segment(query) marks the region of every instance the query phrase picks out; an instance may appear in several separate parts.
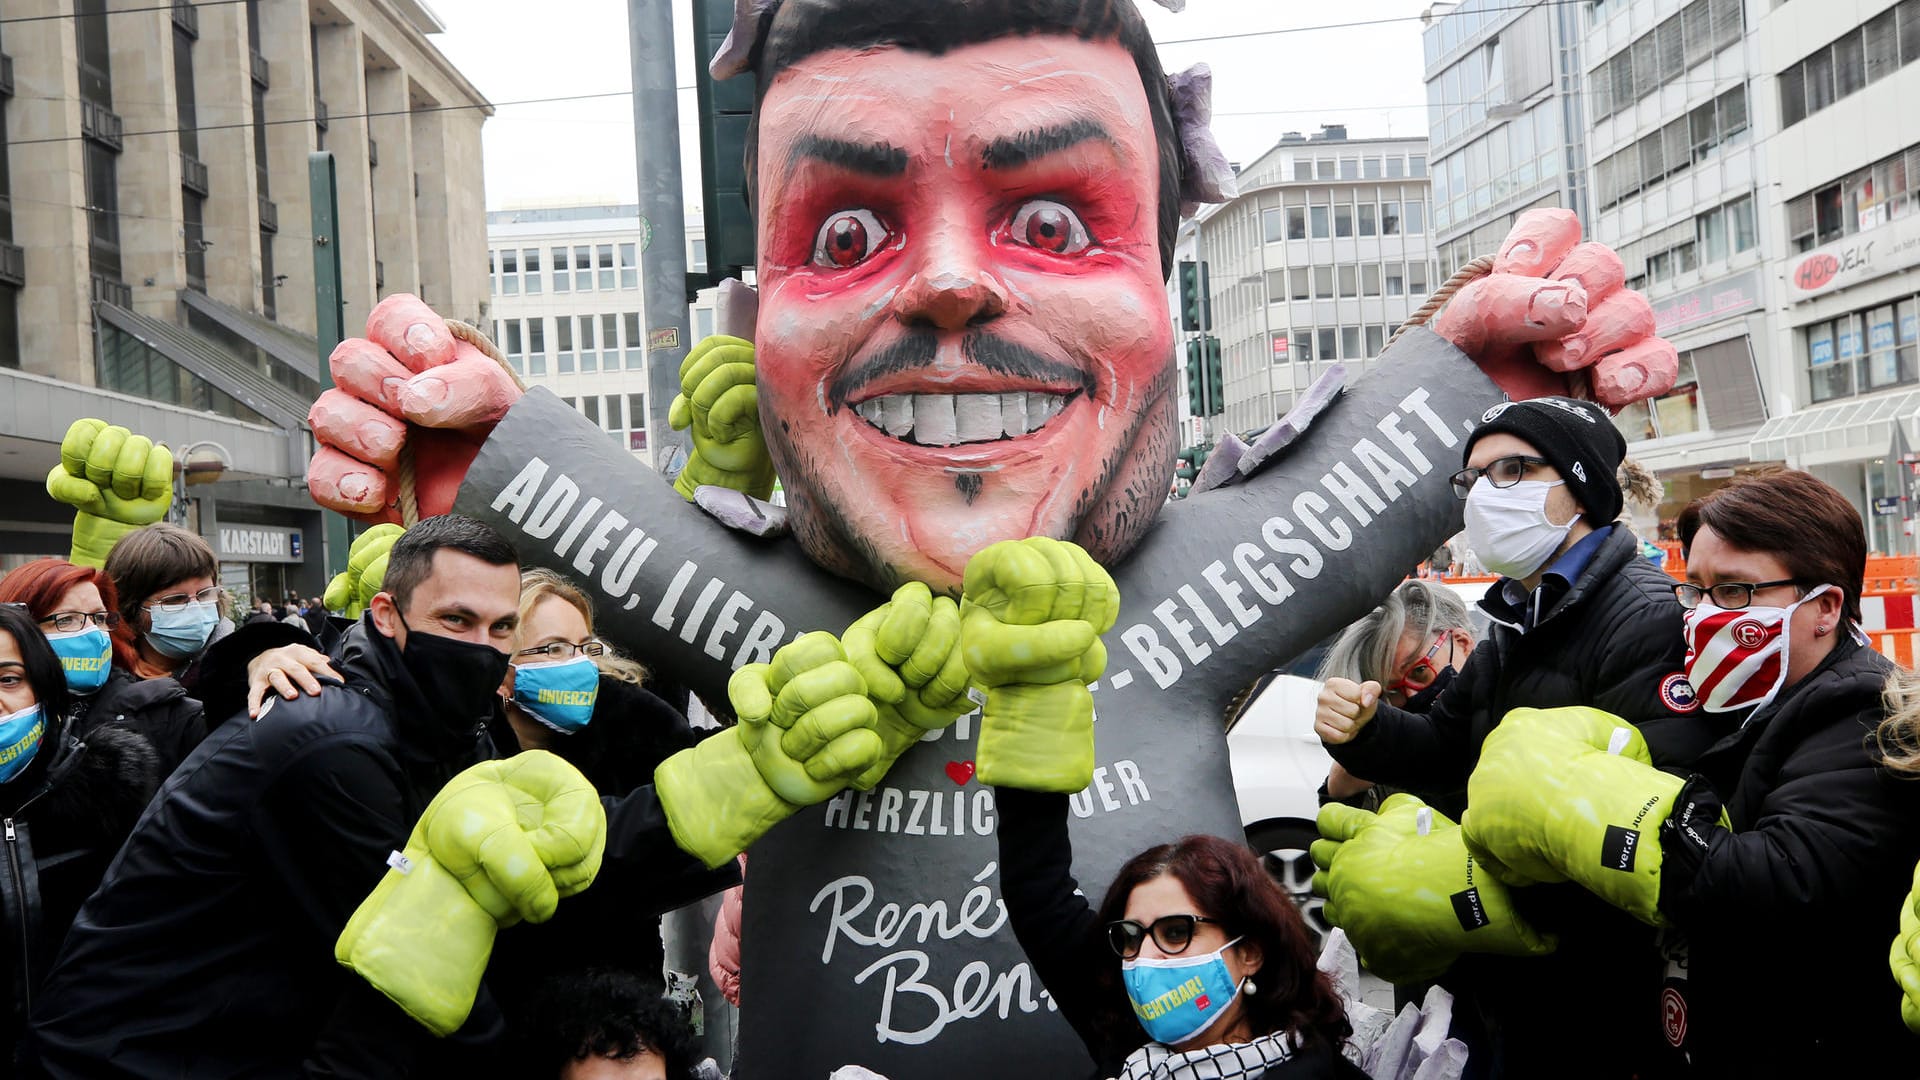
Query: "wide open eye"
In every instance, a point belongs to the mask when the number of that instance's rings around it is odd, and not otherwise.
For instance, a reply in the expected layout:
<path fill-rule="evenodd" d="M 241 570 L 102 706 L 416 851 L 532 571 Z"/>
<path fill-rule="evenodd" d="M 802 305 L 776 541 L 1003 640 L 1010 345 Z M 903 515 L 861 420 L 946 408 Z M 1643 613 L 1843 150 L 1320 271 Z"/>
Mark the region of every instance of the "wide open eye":
<path fill-rule="evenodd" d="M 813 259 L 814 265 L 838 269 L 848 269 L 864 261 L 886 241 L 890 232 L 873 212 L 863 209 L 850 209 L 836 212 L 825 221 L 817 235 Z"/>
<path fill-rule="evenodd" d="M 1062 255 L 1079 253 L 1091 245 L 1091 239 L 1085 226 L 1074 212 L 1063 204 L 1051 200 L 1037 199 L 1023 204 L 1016 212 L 1010 224 L 1010 231 L 1015 241 L 1048 253 Z"/>

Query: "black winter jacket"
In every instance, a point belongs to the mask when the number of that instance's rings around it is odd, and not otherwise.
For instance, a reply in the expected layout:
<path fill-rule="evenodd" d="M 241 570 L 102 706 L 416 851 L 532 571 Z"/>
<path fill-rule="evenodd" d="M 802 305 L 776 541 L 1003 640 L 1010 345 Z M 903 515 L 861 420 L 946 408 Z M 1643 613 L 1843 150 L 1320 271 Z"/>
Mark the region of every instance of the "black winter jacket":
<path fill-rule="evenodd" d="M 1894 665 L 1871 649 L 1845 637 L 1821 665 L 1740 727 L 1738 715 L 1722 718 L 1732 730 L 1694 765 L 1722 798 L 1733 829 L 1704 827 L 1705 850 L 1670 828 L 1663 831 L 1662 909 L 1686 938 L 1686 979 L 1669 984 L 1681 1000 L 1665 1002 L 1669 1038 L 1683 1041 L 1699 1076 L 1920 1076 L 1920 1045 L 1899 1021 L 1900 990 L 1888 971 L 1887 955 L 1920 850 L 1920 782 L 1895 777 L 1879 764 L 1871 734 L 1885 715 L 1881 694 Z"/>
<path fill-rule="evenodd" d="M 1489 633 L 1425 716 L 1383 705 L 1353 741 L 1327 750 L 1355 776 L 1410 789 L 1457 820 L 1465 804 L 1464 786 L 1487 736 L 1510 709 L 1592 705 L 1621 717 L 1640 728 L 1658 766 L 1687 766 L 1713 741 L 1711 727 L 1691 710 L 1691 698 L 1671 687 L 1685 678 L 1683 622 L 1670 577 L 1642 556 L 1630 531 L 1615 526 L 1571 585 L 1549 574 L 1520 609 L 1503 602 L 1497 584 L 1481 605 L 1494 620 Z M 1515 906 L 1536 928 L 1560 935 L 1559 949 L 1548 957 L 1520 958 L 1467 954 L 1439 982 L 1457 996 L 1453 1033 L 1469 1044 L 1468 1077 L 1629 1077 L 1662 1052 L 1657 997 L 1661 966 L 1652 930 L 1575 886 L 1558 884 L 1514 891 Z"/>
<path fill-rule="evenodd" d="M 1080 892 L 1071 871 L 1072 853 L 1068 825 L 1068 796 L 995 787 L 1002 888 L 1010 924 L 1036 974 L 1061 1013 L 1082 1040 L 1094 1062 L 1093 1079 L 1117 1076 L 1128 1055 L 1148 1043 L 1147 1036 L 1131 1016 L 1124 992 L 1098 978 L 1101 971 L 1118 969 L 1120 961 L 1108 945 L 1094 908 Z M 1262 1080 L 1364 1080 L 1365 1074 L 1324 1041 L 1304 1046 L 1296 1056 L 1266 1072 Z"/>
<path fill-rule="evenodd" d="M 162 787 L 76 921 L 34 1012 L 34 1037 L 42 1068 L 55 1077 L 401 1076 L 420 1069 L 441 1076 L 463 1055 L 490 1051 L 502 1039 L 497 1010 L 484 986 L 468 1024 L 453 1039 L 436 1041 L 333 958 L 334 943 L 347 920 L 385 873 L 388 854 L 402 847 L 424 806 L 457 771 L 496 754 L 486 716 L 449 724 L 428 708 L 394 645 L 365 621 L 345 638 L 335 664 L 347 681 L 315 696 L 277 702 L 253 722 L 241 715 L 218 727 Z M 706 874 L 701 863 L 677 850 L 650 787 L 609 801 L 605 866 L 648 868 L 648 884 L 667 894 L 690 873 Z M 651 892 L 631 898 L 629 912 L 655 914 Z"/>
<path fill-rule="evenodd" d="M 5 865 L 0 868 L 0 963 L 4 963 L 5 1026 L 0 1027 L 0 1065 L 15 1065 L 0 1072 L 17 1074 L 16 1049 L 26 1030 L 31 1004 L 77 911 L 96 886 L 163 776 L 157 754 L 141 735 L 112 725 L 98 727 L 79 739 L 70 724 L 47 737 L 34 761 L 18 776 L 0 787 L 0 845 L 4 845 Z"/>
<path fill-rule="evenodd" d="M 167 777 L 203 739 L 207 727 L 202 706 L 175 679 L 164 677 L 141 679 L 115 666 L 102 688 L 89 697 L 76 697 L 72 712 L 76 734 L 84 736 L 101 725 L 113 725 L 142 735 L 158 755 L 160 779 Z"/>

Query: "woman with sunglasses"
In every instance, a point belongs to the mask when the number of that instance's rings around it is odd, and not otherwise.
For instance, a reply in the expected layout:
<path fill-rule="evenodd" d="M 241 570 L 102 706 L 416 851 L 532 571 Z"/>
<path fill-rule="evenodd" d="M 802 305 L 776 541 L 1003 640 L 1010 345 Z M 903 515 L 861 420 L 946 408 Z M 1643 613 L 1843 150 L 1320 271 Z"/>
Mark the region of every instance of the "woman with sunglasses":
<path fill-rule="evenodd" d="M 1376 682 L 1382 685 L 1382 698 L 1389 704 L 1414 714 L 1425 714 L 1474 650 L 1475 638 L 1466 603 L 1444 585 L 1416 579 L 1403 582 L 1380 606 L 1348 627 L 1330 647 L 1316 676 L 1322 682 L 1338 677 L 1357 683 Z M 1385 796 L 1370 781 L 1354 777 L 1336 762 L 1319 792 L 1321 801 L 1352 802 L 1374 810 Z"/>
<path fill-rule="evenodd" d="M 1317 969 L 1309 932 L 1297 909 L 1244 845 L 1212 836 L 1190 836 L 1140 852 L 1120 869 L 1097 912 L 1080 892 L 1072 872 L 1068 795 L 995 787 L 1002 886 L 1011 926 L 1042 984 L 1089 1050 L 1100 1078 L 1175 1080 L 1303 1080 L 1366 1075 L 1341 1055 L 1351 1027 L 1329 978 Z"/>
<path fill-rule="evenodd" d="M 0 965 L 0 1074 L 21 1075 L 26 1063 L 16 1058 L 31 1002 L 79 908 L 96 887 L 164 774 L 153 748 L 142 736 L 109 723 L 82 733 L 71 717 L 70 669 L 43 634 L 32 613 L 17 603 L 0 604 L 0 817 L 5 826 L 0 845 Z"/>

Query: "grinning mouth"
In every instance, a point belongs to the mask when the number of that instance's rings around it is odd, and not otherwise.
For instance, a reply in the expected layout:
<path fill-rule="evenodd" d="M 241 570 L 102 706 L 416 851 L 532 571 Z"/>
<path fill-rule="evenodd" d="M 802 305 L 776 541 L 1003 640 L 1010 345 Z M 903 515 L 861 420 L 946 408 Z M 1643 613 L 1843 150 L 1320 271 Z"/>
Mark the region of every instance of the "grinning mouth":
<path fill-rule="evenodd" d="M 1058 394 L 1035 392 L 1008 393 L 896 394 L 873 398 L 855 405 L 854 410 L 866 423 L 891 437 L 922 446 L 946 446 L 1007 441 L 1038 431 L 1059 415 L 1081 392 Z"/>

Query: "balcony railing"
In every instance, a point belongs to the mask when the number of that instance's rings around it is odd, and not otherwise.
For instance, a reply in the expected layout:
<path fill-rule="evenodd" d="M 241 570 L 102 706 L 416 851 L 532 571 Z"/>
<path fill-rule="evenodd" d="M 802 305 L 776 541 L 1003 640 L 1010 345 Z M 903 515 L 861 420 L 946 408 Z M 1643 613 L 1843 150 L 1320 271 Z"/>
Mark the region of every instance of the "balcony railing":
<path fill-rule="evenodd" d="M 198 12 L 189 0 L 173 0 L 171 11 L 173 24 L 190 37 L 198 39 Z"/>
<path fill-rule="evenodd" d="M 123 123 L 121 118 L 109 109 L 82 98 L 82 131 L 84 136 L 118 151 L 122 148 Z"/>
<path fill-rule="evenodd" d="M 0 97 L 11 97 L 14 93 L 14 78 L 12 57 L 0 52 Z"/>
<path fill-rule="evenodd" d="M 270 86 L 268 60 L 257 51 L 250 50 L 250 70 L 252 81 L 265 89 Z"/>
<path fill-rule="evenodd" d="M 126 308 L 132 305 L 132 292 L 131 287 L 122 282 L 95 273 L 91 278 L 93 299 Z"/>
<path fill-rule="evenodd" d="M 25 269 L 24 250 L 21 246 L 5 241 L 0 241 L 0 283 L 8 284 L 17 287 L 25 287 Z"/>
<path fill-rule="evenodd" d="M 182 187 L 202 197 L 207 197 L 210 193 L 208 167 L 192 156 L 183 153 L 180 155 L 182 170 Z"/>
<path fill-rule="evenodd" d="M 329 110 L 325 101 L 316 98 L 314 118 L 316 127 L 321 132 L 327 131 L 329 126 Z"/>
<path fill-rule="evenodd" d="M 277 233 L 278 228 L 277 211 L 277 205 L 271 200 L 263 196 L 258 198 L 259 226 L 262 231 Z"/>

